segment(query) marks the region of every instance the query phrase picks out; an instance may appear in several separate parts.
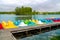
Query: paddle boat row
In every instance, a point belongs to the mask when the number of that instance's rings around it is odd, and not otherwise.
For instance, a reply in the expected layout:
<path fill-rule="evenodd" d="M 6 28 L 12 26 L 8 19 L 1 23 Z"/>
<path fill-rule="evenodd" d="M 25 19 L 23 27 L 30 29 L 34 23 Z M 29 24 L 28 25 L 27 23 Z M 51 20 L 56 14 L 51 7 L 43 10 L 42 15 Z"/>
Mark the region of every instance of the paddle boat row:
<path fill-rule="evenodd" d="M 47 19 L 43 19 L 35 20 L 34 19 L 30 20 L 18 20 L 13 22 L 13 21 L 8 20 L 8 22 L 2 21 L 0 24 L 0 30 L 3 29 L 7 29 L 16 28 L 28 26 L 28 27 L 31 26 L 35 26 L 39 24 L 49 24 L 57 22 L 60 22 L 60 18 L 53 18 L 55 19 L 50 18 L 50 20 L 48 17 Z"/>
<path fill-rule="evenodd" d="M 60 22 L 60 18 L 47 18 L 47 20 L 53 20 L 53 22 Z"/>

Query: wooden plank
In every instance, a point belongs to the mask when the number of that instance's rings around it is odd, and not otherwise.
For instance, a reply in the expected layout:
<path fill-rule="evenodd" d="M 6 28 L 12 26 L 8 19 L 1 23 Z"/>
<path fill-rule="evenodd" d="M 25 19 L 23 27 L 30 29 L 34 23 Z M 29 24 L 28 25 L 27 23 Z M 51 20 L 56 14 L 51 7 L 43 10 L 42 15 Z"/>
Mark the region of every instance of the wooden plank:
<path fill-rule="evenodd" d="M 0 40 L 16 40 L 12 34 L 8 31 L 6 30 L 0 30 Z"/>

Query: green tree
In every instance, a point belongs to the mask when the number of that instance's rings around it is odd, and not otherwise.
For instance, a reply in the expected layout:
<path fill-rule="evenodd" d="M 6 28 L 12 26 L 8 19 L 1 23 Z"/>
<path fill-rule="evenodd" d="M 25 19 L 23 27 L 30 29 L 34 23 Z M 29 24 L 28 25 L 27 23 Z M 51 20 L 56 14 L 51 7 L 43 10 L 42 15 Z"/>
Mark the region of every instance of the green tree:
<path fill-rule="evenodd" d="M 23 5 L 20 9 L 18 6 L 15 10 L 15 13 L 18 15 L 30 15 L 32 12 L 32 8 L 30 7 L 23 7 Z"/>

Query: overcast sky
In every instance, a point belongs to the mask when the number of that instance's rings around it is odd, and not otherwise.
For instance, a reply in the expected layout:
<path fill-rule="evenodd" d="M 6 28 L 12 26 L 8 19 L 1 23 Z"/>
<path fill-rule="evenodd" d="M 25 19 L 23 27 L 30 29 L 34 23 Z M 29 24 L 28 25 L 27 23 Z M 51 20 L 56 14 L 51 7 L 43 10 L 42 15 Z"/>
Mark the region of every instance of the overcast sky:
<path fill-rule="evenodd" d="M 0 11 L 14 11 L 14 10 L 18 5 L 18 7 L 25 6 L 29 6 L 33 8 L 33 10 L 42 11 L 60 11 L 60 0 L 0 0 Z"/>

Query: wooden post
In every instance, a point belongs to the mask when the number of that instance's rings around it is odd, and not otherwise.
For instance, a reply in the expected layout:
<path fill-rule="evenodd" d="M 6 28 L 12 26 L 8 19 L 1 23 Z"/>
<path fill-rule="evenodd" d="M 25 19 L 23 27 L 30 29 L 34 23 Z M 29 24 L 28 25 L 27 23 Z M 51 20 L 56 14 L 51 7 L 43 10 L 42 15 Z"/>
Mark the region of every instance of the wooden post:
<path fill-rule="evenodd" d="M 57 25 L 57 30 L 58 28 L 58 23 Z"/>
<path fill-rule="evenodd" d="M 40 29 L 40 34 L 41 32 L 41 27 Z"/>
<path fill-rule="evenodd" d="M 29 37 L 28 31 L 25 32 L 27 37 L 28 35 Z"/>
<path fill-rule="evenodd" d="M 52 30 L 50 26 L 50 32 Z"/>

